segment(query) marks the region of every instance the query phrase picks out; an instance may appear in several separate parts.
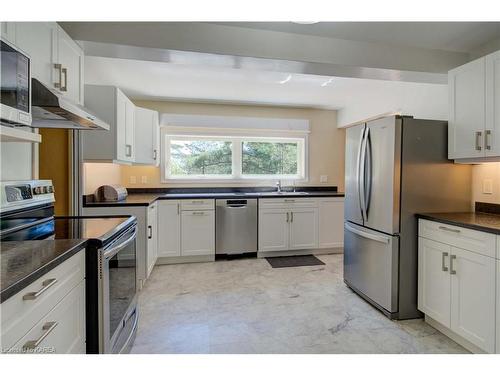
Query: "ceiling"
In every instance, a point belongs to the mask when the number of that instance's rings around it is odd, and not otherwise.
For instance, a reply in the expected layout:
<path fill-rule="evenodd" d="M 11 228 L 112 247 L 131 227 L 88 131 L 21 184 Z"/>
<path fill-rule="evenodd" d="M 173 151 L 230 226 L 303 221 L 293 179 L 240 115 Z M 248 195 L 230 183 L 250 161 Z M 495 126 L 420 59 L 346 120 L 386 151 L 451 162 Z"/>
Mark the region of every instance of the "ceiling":
<path fill-rule="evenodd" d="M 372 42 L 411 47 L 415 47 L 460 52 L 472 52 L 487 43 L 500 37 L 500 22 L 322 22 L 311 24 L 302 24 L 290 22 L 217 22 L 216 24 L 254 29 L 267 30 L 299 34 L 366 42 Z"/>
<path fill-rule="evenodd" d="M 156 100 L 180 100 L 200 102 L 234 103 L 333 109 L 340 109 L 352 102 L 358 95 L 368 92 L 375 93 L 413 85 L 415 83 L 322 76 L 318 75 L 294 74 L 266 71 L 192 66 L 158 62 L 88 56 L 85 60 L 85 82 L 89 84 L 110 85 L 119 86 L 131 99 Z"/>

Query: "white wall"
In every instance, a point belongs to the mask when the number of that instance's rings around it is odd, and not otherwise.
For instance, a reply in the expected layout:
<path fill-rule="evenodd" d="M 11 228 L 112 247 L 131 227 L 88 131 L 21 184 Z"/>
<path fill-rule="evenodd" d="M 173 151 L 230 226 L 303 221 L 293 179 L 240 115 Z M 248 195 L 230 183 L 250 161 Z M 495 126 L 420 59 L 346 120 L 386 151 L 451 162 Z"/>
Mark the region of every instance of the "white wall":
<path fill-rule="evenodd" d="M 500 162 L 498 163 L 486 163 L 473 166 L 472 171 L 472 204 L 477 201 L 480 202 L 493 203 L 500 204 Z M 483 193 L 483 184 L 486 180 L 491 180 L 493 189 L 491 194 Z"/>
<path fill-rule="evenodd" d="M 0 181 L 13 180 L 28 180 L 32 178 L 32 145 L 29 143 L 5 142 L 1 142 L 0 145 L 1 162 L 0 173 Z"/>
<path fill-rule="evenodd" d="M 347 92 L 343 107 L 338 112 L 338 127 L 344 127 L 353 123 L 383 114 L 388 113 L 400 113 L 404 115 L 410 115 L 422 119 L 447 120 L 448 116 L 448 86 L 439 84 L 429 84 L 388 81 L 366 80 L 360 80 L 356 85 L 356 91 L 351 95 Z M 360 90 L 360 85 L 364 86 L 364 90 Z"/>

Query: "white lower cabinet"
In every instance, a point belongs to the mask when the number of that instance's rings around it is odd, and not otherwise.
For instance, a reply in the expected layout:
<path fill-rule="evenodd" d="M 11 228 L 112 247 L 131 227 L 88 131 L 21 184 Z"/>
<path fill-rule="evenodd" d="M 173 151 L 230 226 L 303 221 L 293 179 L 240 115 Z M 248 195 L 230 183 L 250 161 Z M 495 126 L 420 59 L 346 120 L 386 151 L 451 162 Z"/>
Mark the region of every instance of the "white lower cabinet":
<path fill-rule="evenodd" d="M 289 211 L 285 209 L 261 209 L 259 212 L 259 251 L 280 251 L 289 249 L 289 235 L 290 231 L 289 220 Z"/>
<path fill-rule="evenodd" d="M 148 278 L 156 262 L 158 255 L 158 229 L 157 220 L 158 222 L 157 213 L 158 212 L 157 205 L 157 201 L 148 206 L 147 211 L 147 249 L 146 253 L 147 271 L 147 276 Z"/>
<path fill-rule="evenodd" d="M 85 353 L 85 252 L 83 249 L 5 301 L 0 305 L 1 313 L 1 319 L 0 340 L 3 352 L 12 353 Z"/>
<path fill-rule="evenodd" d="M 180 238 L 180 201 L 164 200 L 158 202 L 158 258 L 167 257 L 176 257 L 181 255 Z"/>
<path fill-rule="evenodd" d="M 323 198 L 319 199 L 319 248 L 343 248 L 344 232 L 344 197 L 332 197 L 330 198 Z"/>
<path fill-rule="evenodd" d="M 465 250 L 452 248 L 450 261 L 451 287 L 451 329 L 458 334 L 482 349 L 490 353 L 495 351 L 495 263 L 494 259 Z"/>
<path fill-rule="evenodd" d="M 289 247 L 291 250 L 298 249 L 313 249 L 318 247 L 318 208 L 295 208 L 290 213 L 290 240 Z"/>
<path fill-rule="evenodd" d="M 181 256 L 187 256 L 208 255 L 215 254 L 215 216 L 213 210 L 206 210 L 204 211 L 183 211 L 181 214 Z"/>
<path fill-rule="evenodd" d="M 485 254 L 495 254 L 495 236 L 483 232 L 479 233 L 486 238 L 484 243 L 490 244 L 485 248 L 479 246 L 477 251 L 472 251 L 468 239 L 470 230 L 466 230 L 467 237 L 463 233 L 463 228 L 420 220 L 419 226 L 418 299 L 418 308 L 425 314 L 451 331 L 476 347 L 488 353 L 495 353 L 496 329 L 496 291 L 498 260 L 491 256 Z M 461 237 L 464 237 L 464 249 L 459 247 Z M 435 225 L 435 231 L 428 230 Z"/>
<path fill-rule="evenodd" d="M 418 283 L 419 287 L 418 300 L 418 308 L 427 315 L 446 326 L 450 326 L 451 314 L 451 280 L 449 272 L 449 262 L 451 250 L 450 246 L 445 244 L 423 238 L 419 238 L 418 271 Z"/>
<path fill-rule="evenodd" d="M 61 354 L 78 354 L 85 353 L 86 349 L 85 342 L 85 291 L 84 280 L 66 296 L 11 349 L 12 353 L 33 353 L 48 354 L 52 353 Z"/>
<path fill-rule="evenodd" d="M 214 199 L 200 199 L 198 200 L 160 200 L 158 203 L 158 258 L 204 256 L 215 256 L 215 220 Z"/>

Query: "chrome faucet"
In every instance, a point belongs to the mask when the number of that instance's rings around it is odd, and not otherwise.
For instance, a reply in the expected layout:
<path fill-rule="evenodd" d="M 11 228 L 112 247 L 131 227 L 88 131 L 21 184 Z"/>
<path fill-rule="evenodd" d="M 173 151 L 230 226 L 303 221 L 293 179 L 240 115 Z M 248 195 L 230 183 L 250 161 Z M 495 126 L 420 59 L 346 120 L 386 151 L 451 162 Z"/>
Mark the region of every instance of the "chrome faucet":
<path fill-rule="evenodd" d="M 276 184 L 277 188 L 277 193 L 281 193 L 282 191 L 282 189 L 281 180 L 278 180 Z"/>

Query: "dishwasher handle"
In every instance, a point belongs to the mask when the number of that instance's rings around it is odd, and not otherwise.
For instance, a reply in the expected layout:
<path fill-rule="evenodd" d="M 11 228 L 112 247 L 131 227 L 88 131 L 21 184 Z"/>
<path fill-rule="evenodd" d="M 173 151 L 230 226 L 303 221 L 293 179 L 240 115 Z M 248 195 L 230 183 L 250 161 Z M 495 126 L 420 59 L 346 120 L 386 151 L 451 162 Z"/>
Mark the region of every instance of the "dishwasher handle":
<path fill-rule="evenodd" d="M 226 203 L 226 207 L 229 208 L 243 208 L 247 207 L 248 203 L 247 200 L 227 200 Z"/>

